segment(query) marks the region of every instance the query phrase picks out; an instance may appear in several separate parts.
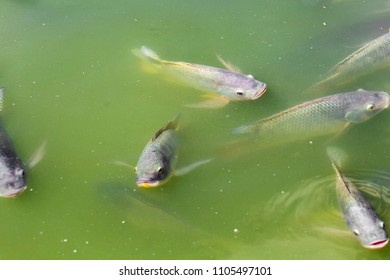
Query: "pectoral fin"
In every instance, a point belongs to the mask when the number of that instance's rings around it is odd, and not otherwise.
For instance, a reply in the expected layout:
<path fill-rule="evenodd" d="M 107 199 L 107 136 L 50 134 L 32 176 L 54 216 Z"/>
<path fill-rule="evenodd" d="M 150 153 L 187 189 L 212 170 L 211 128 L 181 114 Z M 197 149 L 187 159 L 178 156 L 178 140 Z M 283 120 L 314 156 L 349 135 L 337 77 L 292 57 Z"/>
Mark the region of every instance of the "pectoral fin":
<path fill-rule="evenodd" d="M 217 58 L 226 69 L 232 72 L 239 73 L 241 74 L 242 72 L 238 67 L 234 66 L 229 62 L 228 62 L 223 59 L 218 55 L 217 54 Z"/>
<path fill-rule="evenodd" d="M 45 140 L 34 152 L 29 159 L 27 163 L 27 165 L 29 168 L 33 168 L 35 166 L 42 160 L 46 152 L 46 148 L 47 140 Z"/>
<path fill-rule="evenodd" d="M 215 109 L 220 108 L 224 106 L 229 103 L 229 100 L 226 98 L 222 96 L 218 96 L 214 94 L 212 95 L 206 95 L 207 100 L 198 103 L 192 104 L 186 105 L 186 106 L 194 108 L 198 108 Z"/>
<path fill-rule="evenodd" d="M 174 175 L 177 176 L 181 176 L 186 174 L 192 171 L 198 167 L 209 162 L 213 160 L 213 158 L 211 158 L 209 159 L 203 160 L 195 162 L 187 166 L 181 168 L 174 171 Z"/>
<path fill-rule="evenodd" d="M 348 122 L 341 128 L 341 130 L 327 141 L 325 142 L 328 144 L 333 141 L 346 131 L 350 126 L 350 124 L 352 123 Z"/>

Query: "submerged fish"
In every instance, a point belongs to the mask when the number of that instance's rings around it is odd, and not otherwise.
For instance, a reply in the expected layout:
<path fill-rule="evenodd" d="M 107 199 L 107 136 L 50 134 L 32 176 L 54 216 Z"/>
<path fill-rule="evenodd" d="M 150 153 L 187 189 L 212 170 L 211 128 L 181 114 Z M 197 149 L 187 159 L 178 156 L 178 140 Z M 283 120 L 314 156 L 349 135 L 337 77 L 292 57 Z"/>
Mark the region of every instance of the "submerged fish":
<path fill-rule="evenodd" d="M 138 186 L 145 187 L 153 187 L 158 186 L 165 182 L 172 173 L 172 166 L 178 147 L 178 139 L 176 131 L 178 123 L 178 117 L 168 123 L 165 127 L 161 128 L 154 136 L 144 149 L 138 161 L 136 168 L 136 182 Z"/>
<path fill-rule="evenodd" d="M 367 74 L 386 67 L 390 66 L 390 33 L 387 33 L 369 42 L 337 64 L 327 73 L 324 79 L 310 87 L 308 91 L 313 93 L 317 91 L 321 92 L 340 85 L 345 84 Z"/>
<path fill-rule="evenodd" d="M 256 137 L 256 141 L 262 141 L 265 143 L 276 143 L 292 141 L 317 136 L 340 132 L 352 123 L 360 123 L 365 121 L 377 114 L 390 105 L 390 95 L 385 92 L 358 90 L 359 91 L 336 94 L 324 97 L 303 103 L 271 116 L 252 123 L 248 125 L 241 126 L 235 129 L 233 133 L 246 134 Z"/>
<path fill-rule="evenodd" d="M 328 155 L 331 160 L 333 168 L 337 176 L 336 183 L 336 191 L 340 208 L 346 222 L 350 229 L 357 237 L 363 246 L 370 249 L 377 249 L 386 246 L 388 242 L 388 237 L 385 228 L 385 224 L 378 216 L 367 200 L 363 196 L 352 182 L 340 172 L 340 169 L 342 161 L 342 152 L 335 148 L 329 147 L 327 150 Z"/>
<path fill-rule="evenodd" d="M 178 62 L 163 60 L 153 51 L 143 46 L 142 48 L 133 50 L 133 53 L 140 58 L 150 63 L 156 68 L 165 71 L 163 72 L 176 80 L 207 93 L 214 93 L 206 96 L 211 99 L 190 106 L 196 107 L 209 108 L 216 108 L 224 106 L 230 101 L 253 100 L 257 99 L 265 93 L 267 87 L 265 83 L 255 80 L 252 75 L 245 75 L 240 72 L 229 64 L 224 61 L 219 57 L 218 58 L 229 70 L 214 67 L 183 62 Z"/>
<path fill-rule="evenodd" d="M 5 128 L 0 127 L 0 196 L 5 197 L 15 197 L 22 193 L 26 188 L 26 169 L 24 164 L 17 154 L 9 138 L 4 129 Z M 2 105 L 4 93 L 4 89 L 0 88 L 0 106 Z"/>
<path fill-rule="evenodd" d="M 181 176 L 186 174 L 200 166 L 209 162 L 213 159 L 212 158 L 198 161 L 178 169 L 173 170 L 174 161 L 176 160 L 176 155 L 179 145 L 178 136 L 176 131 L 178 126 L 178 116 L 175 119 L 170 121 L 167 125 L 159 130 L 149 142 L 144 149 L 135 168 L 136 174 L 136 182 L 139 187 L 157 187 L 164 183 L 172 176 Z"/>

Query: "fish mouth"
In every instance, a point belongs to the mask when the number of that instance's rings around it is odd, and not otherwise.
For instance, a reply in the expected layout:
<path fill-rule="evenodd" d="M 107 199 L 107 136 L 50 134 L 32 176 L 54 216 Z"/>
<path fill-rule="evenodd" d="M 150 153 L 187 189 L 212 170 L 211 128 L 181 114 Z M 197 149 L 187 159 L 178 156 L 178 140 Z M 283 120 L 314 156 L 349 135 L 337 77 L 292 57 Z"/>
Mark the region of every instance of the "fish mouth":
<path fill-rule="evenodd" d="M 370 243 L 369 245 L 363 246 L 370 249 L 379 249 L 385 247 L 388 243 L 389 240 L 388 239 L 385 239 L 377 241 Z"/>
<path fill-rule="evenodd" d="M 137 180 L 136 184 L 140 187 L 149 188 L 156 187 L 160 185 L 162 183 L 159 181 L 155 181 L 141 180 Z"/>
<path fill-rule="evenodd" d="M 262 96 L 266 91 L 267 89 L 267 85 L 264 83 L 263 83 L 259 90 L 256 93 L 253 97 L 252 100 L 253 98 L 253 100 L 258 98 Z"/>
<path fill-rule="evenodd" d="M 16 198 L 18 197 L 26 190 L 27 186 L 23 186 L 25 187 L 20 188 L 15 191 L 3 194 L 0 194 L 0 196 L 8 198 Z"/>

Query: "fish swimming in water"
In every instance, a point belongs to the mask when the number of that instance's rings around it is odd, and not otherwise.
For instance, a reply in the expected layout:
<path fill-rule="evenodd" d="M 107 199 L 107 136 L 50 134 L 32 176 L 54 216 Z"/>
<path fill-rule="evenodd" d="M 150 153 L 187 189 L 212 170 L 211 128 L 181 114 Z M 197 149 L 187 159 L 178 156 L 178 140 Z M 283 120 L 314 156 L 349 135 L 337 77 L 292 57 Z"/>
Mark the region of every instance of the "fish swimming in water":
<path fill-rule="evenodd" d="M 213 159 L 208 159 L 195 162 L 189 165 L 176 170 L 172 168 L 176 159 L 179 143 L 177 132 L 178 122 L 179 117 L 177 117 L 173 120 L 169 121 L 167 125 L 160 129 L 149 142 L 144 149 L 135 168 L 136 174 L 136 182 L 139 187 L 156 187 L 161 185 L 167 181 L 172 175 L 178 176 L 185 175 L 199 166 L 211 161 Z"/>
<path fill-rule="evenodd" d="M 241 73 L 228 63 L 224 61 L 219 56 L 218 58 L 228 70 L 215 67 L 189 63 L 183 62 L 178 62 L 163 60 L 153 51 L 144 46 L 140 49 L 134 49 L 133 53 L 138 57 L 145 61 L 149 62 L 154 67 L 175 80 L 183 83 L 207 93 L 208 100 L 189 106 L 203 108 L 218 108 L 224 106 L 230 101 L 255 100 L 264 94 L 267 88 L 265 83 L 255 80 L 252 75 L 246 75 Z"/>
<path fill-rule="evenodd" d="M 360 77 L 370 73 L 390 66 L 390 33 L 387 33 L 369 42 L 354 52 L 337 64 L 326 74 L 324 79 L 311 86 L 307 91 L 311 93 L 322 92 L 350 82 Z"/>
<path fill-rule="evenodd" d="M 343 159 L 343 152 L 333 147 L 328 147 L 327 152 L 330 159 L 337 178 L 336 181 L 336 190 L 339 206 L 346 222 L 350 229 L 357 237 L 363 246 L 370 249 L 377 249 L 382 248 L 388 244 L 388 237 L 385 228 L 385 224 L 378 216 L 370 204 L 353 183 L 346 177 L 342 174 L 340 170 Z"/>
<path fill-rule="evenodd" d="M 144 149 L 138 161 L 136 168 L 136 182 L 138 186 L 145 187 L 155 187 L 165 183 L 172 173 L 172 167 L 178 148 L 178 137 L 176 131 L 178 124 L 178 117 L 173 120 L 169 121 L 167 125 L 159 130 L 157 132 Z"/>
<path fill-rule="evenodd" d="M 15 197 L 21 194 L 26 188 L 26 169 L 25 165 L 22 161 L 18 156 L 8 136 L 3 127 L 0 127 L 0 196 L 5 197 Z M 4 96 L 4 90 L 0 87 L 0 105 L 2 105 Z"/>
<path fill-rule="evenodd" d="M 259 120 L 247 125 L 240 126 L 232 131 L 237 134 L 245 134 L 256 138 L 255 140 L 262 143 L 271 143 L 273 144 L 305 139 L 309 137 L 320 136 L 340 132 L 351 124 L 364 122 L 388 107 L 390 103 L 390 96 L 387 92 L 368 91 L 360 89 L 354 92 L 341 93 L 328 96 L 305 102 L 264 119 Z"/>

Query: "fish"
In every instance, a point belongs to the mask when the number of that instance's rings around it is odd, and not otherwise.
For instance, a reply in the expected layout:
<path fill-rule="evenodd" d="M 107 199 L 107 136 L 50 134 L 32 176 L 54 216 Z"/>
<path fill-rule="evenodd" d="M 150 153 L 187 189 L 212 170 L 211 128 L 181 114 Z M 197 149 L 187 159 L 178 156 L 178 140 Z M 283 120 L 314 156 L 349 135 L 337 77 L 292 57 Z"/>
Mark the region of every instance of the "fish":
<path fill-rule="evenodd" d="M 368 201 L 362 194 L 349 178 L 343 175 L 340 170 L 345 157 L 344 152 L 334 147 L 327 147 L 327 153 L 331 161 L 332 166 L 336 174 L 336 192 L 340 209 L 347 224 L 350 229 L 355 235 L 364 247 L 370 249 L 377 249 L 385 247 L 388 243 L 388 236 L 385 230 L 385 225 Z"/>
<path fill-rule="evenodd" d="M 19 196 L 27 188 L 27 184 L 26 167 L 22 160 L 18 156 L 14 147 L 10 139 L 3 126 L 0 123 L 0 196 L 2 197 L 13 198 Z M 2 110 L 2 106 L 4 97 L 4 89 L 0 87 L 0 106 Z"/>
<path fill-rule="evenodd" d="M 184 62 L 179 62 L 163 60 L 153 51 L 144 46 L 139 49 L 133 49 L 132 52 L 138 57 L 152 65 L 155 69 L 160 70 L 174 80 L 185 84 L 206 93 L 207 100 L 195 104 L 189 105 L 190 107 L 205 108 L 219 108 L 224 106 L 231 101 L 255 100 L 262 96 L 267 90 L 267 85 L 263 82 L 257 80 L 251 75 L 246 75 L 218 56 L 218 58 L 227 70 L 215 67 Z"/>
<path fill-rule="evenodd" d="M 356 91 L 336 94 L 327 96 L 302 103 L 266 118 L 238 127 L 233 130 L 233 134 L 244 135 L 255 137 L 255 140 L 274 144 L 302 140 L 311 137 L 328 135 L 334 133 L 339 133 L 343 131 L 352 124 L 359 123 L 366 121 L 388 107 L 390 103 L 390 96 L 387 92 L 381 91 L 369 91 L 361 89 Z"/>
<path fill-rule="evenodd" d="M 387 33 L 367 43 L 357 50 L 338 63 L 325 75 L 323 79 L 310 87 L 307 91 L 309 93 L 321 92 L 346 84 L 363 76 L 376 71 L 390 66 L 390 33 Z"/>
<path fill-rule="evenodd" d="M 179 146 L 179 138 L 177 132 L 179 121 L 179 115 L 176 118 L 168 122 L 163 128 L 159 129 L 145 147 L 141 154 L 137 164 L 134 169 L 136 173 L 136 184 L 140 187 L 148 188 L 160 186 L 168 181 L 169 178 L 173 176 L 182 176 L 203 165 L 213 160 L 215 158 L 210 158 L 194 162 L 188 165 L 177 169 L 172 169 L 177 159 L 177 154 Z M 129 165 L 121 163 L 119 164 L 128 166 Z"/>
<path fill-rule="evenodd" d="M 176 131 L 178 126 L 178 117 L 168 122 L 163 128 L 159 129 L 143 150 L 135 168 L 136 172 L 136 182 L 139 187 L 155 187 L 165 183 L 172 174 L 172 166 L 176 158 L 176 154 L 178 150 L 179 139 Z"/>

